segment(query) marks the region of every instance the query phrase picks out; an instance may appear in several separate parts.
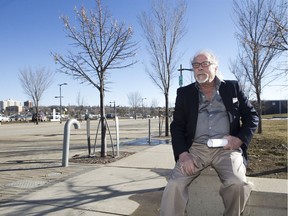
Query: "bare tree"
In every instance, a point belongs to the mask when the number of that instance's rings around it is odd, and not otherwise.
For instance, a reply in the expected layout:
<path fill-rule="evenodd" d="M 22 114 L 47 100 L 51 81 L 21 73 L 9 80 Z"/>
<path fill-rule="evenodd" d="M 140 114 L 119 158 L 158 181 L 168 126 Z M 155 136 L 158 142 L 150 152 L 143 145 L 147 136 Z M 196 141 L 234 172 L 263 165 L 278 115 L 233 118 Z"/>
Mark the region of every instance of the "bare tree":
<path fill-rule="evenodd" d="M 253 94 L 251 84 L 248 79 L 248 75 L 244 73 L 243 74 L 242 68 L 239 64 L 238 59 L 237 59 L 233 61 L 231 59 L 229 62 L 229 69 L 230 71 L 235 77 L 239 83 L 245 94 L 248 98 L 248 99 L 252 99 L 251 98 Z"/>
<path fill-rule="evenodd" d="M 128 97 L 128 102 L 132 109 L 135 120 L 137 117 L 137 111 L 138 109 L 141 105 L 142 101 L 142 97 L 140 93 L 138 92 L 132 92 L 134 93 L 130 93 L 126 96 Z"/>
<path fill-rule="evenodd" d="M 78 117 L 82 123 L 82 114 L 84 107 L 84 99 L 85 98 L 81 97 L 81 93 L 79 92 L 78 92 L 76 100 L 77 104 L 79 108 L 78 115 Z"/>
<path fill-rule="evenodd" d="M 155 116 L 159 115 L 159 110 L 158 112 L 159 108 L 159 103 L 157 99 L 155 98 L 153 98 L 151 102 L 150 108 L 151 112 L 150 110 L 152 116 Z"/>
<path fill-rule="evenodd" d="M 176 53 L 179 42 L 186 33 L 185 28 L 184 18 L 186 10 L 186 2 L 183 0 L 172 1 L 154 0 L 152 8 L 148 13 L 143 12 L 139 18 L 141 26 L 144 32 L 144 36 L 148 44 L 148 48 L 151 58 L 150 62 L 151 66 L 147 71 L 149 76 L 157 87 L 159 87 L 163 93 L 165 98 L 165 136 L 169 136 L 169 91 L 172 79 L 176 70 L 176 62 L 177 58 Z"/>
<path fill-rule="evenodd" d="M 137 44 L 131 41 L 133 33 L 131 27 L 126 27 L 123 23 L 119 23 L 110 16 L 106 8 L 102 8 L 100 0 L 96 0 L 97 6 L 95 10 L 87 11 L 85 7 L 82 7 L 79 12 L 75 7 L 76 20 L 77 24 L 73 25 L 67 16 L 61 17 L 67 33 L 68 38 L 72 40 L 76 49 L 74 53 L 70 51 L 66 57 L 56 53 L 53 53 L 56 63 L 60 63 L 60 67 L 59 71 L 73 77 L 81 82 L 90 84 L 99 90 L 100 96 L 101 134 L 101 156 L 105 157 L 107 153 L 105 134 L 106 128 L 105 119 L 104 93 L 107 89 L 108 81 L 108 72 L 113 69 L 118 69 L 128 67 L 136 62 L 127 62 L 127 60 L 135 55 Z"/>
<path fill-rule="evenodd" d="M 288 52 L 288 25 L 287 12 L 288 2 L 286 1 L 281 1 L 281 2 L 278 6 L 283 14 L 285 18 L 284 18 L 278 14 L 273 14 L 276 12 L 272 11 L 270 13 L 271 20 L 270 21 L 273 25 L 277 26 L 277 32 L 273 32 L 272 33 L 273 29 L 270 29 L 271 33 L 271 35 L 277 35 L 277 39 L 274 44 L 271 45 L 275 47 L 275 49 L 285 52 L 284 55 L 284 61 L 280 61 L 276 68 L 277 70 L 281 72 L 279 77 L 282 77 L 282 75 L 287 76 L 288 72 L 287 64 Z"/>
<path fill-rule="evenodd" d="M 53 81 L 53 77 L 54 73 L 50 71 L 45 69 L 44 67 L 40 67 L 34 70 L 34 71 L 29 67 L 30 68 L 25 68 L 20 70 L 18 76 L 25 94 L 29 96 L 32 99 L 35 106 L 36 114 L 36 123 L 38 126 L 39 118 L 38 120 L 39 108 L 39 102 L 43 94 L 52 83 Z"/>
<path fill-rule="evenodd" d="M 269 14 L 270 16 L 269 23 L 270 21 L 271 25 L 275 27 L 270 29 L 270 33 L 271 37 L 275 37 L 275 40 L 273 44 L 270 45 L 274 47 L 274 48 L 283 51 L 288 51 L 288 25 L 287 12 L 288 2 L 283 0 L 281 1 L 276 1 L 280 3 L 276 5 L 277 9 L 275 10 L 271 10 Z M 266 44 L 262 44 L 263 47 L 267 46 Z"/>
<path fill-rule="evenodd" d="M 260 116 L 260 119 L 258 127 L 258 133 L 262 133 L 262 127 L 261 114 L 262 110 L 261 101 L 261 94 L 265 86 L 270 82 L 277 77 L 276 71 L 269 70 L 268 66 L 270 66 L 272 62 L 278 58 L 283 51 L 277 48 L 277 41 L 279 40 L 278 27 L 274 22 L 270 22 L 271 18 L 271 13 L 279 20 L 285 16 L 285 14 L 282 7 L 277 6 L 275 0 L 247 0 L 239 1 L 233 0 L 234 8 L 234 13 L 236 17 L 235 21 L 238 29 L 237 35 L 240 45 L 239 61 L 243 69 L 243 73 L 246 74 L 249 81 L 253 87 L 256 96 L 257 104 L 257 109 Z"/>

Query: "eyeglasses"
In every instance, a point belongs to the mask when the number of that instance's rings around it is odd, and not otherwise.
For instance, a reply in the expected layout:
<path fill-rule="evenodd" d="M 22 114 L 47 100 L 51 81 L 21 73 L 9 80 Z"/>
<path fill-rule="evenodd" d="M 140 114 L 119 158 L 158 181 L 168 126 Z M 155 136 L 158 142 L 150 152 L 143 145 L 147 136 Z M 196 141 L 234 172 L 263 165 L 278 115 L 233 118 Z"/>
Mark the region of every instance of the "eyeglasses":
<path fill-rule="evenodd" d="M 207 67 L 211 65 L 212 64 L 214 64 L 209 61 L 204 61 L 200 63 L 196 62 L 192 63 L 192 66 L 195 70 L 195 68 L 199 68 L 201 64 L 202 67 Z"/>

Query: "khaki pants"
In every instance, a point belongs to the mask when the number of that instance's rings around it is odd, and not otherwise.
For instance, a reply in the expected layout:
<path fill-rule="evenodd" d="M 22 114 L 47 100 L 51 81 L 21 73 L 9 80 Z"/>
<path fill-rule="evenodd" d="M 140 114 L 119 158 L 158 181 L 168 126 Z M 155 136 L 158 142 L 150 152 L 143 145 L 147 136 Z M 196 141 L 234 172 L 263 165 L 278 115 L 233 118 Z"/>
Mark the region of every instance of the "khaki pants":
<path fill-rule="evenodd" d="M 203 144 L 194 143 L 190 149 L 190 152 L 196 161 L 199 168 L 195 174 L 191 176 L 187 176 L 182 174 L 179 164 L 177 162 L 172 172 L 170 178 L 163 193 L 160 210 L 160 216 L 184 216 L 186 207 L 188 200 L 188 187 L 193 180 L 200 175 L 201 171 L 211 165 L 216 171 L 222 184 L 219 192 L 222 198 L 224 204 L 225 210 L 223 214 L 225 216 L 239 216 L 244 210 L 245 205 L 249 197 L 251 190 L 251 186 L 246 181 L 246 168 L 243 162 L 242 152 L 241 149 L 237 150 L 225 150 L 222 148 L 209 148 Z"/>

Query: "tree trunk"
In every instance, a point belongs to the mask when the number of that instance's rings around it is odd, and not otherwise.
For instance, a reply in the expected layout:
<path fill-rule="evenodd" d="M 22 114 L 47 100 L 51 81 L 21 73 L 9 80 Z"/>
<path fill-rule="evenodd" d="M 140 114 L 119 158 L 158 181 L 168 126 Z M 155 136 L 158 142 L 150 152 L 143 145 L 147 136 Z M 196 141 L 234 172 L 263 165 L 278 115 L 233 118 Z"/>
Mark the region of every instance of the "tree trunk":
<path fill-rule="evenodd" d="M 38 115 L 39 111 L 38 106 L 38 102 L 37 100 L 35 106 L 36 104 L 36 125 L 40 124 L 39 123 Z"/>
<path fill-rule="evenodd" d="M 106 147 L 106 126 L 105 115 L 104 98 L 104 89 L 103 87 L 100 91 L 100 113 L 101 117 L 100 121 L 101 125 L 101 157 L 106 157 L 107 152 Z"/>
<path fill-rule="evenodd" d="M 167 93 L 165 93 L 165 136 L 169 136 L 169 94 Z"/>
<path fill-rule="evenodd" d="M 259 117 L 258 130 L 258 134 L 261 134 L 262 132 L 262 107 L 261 98 L 259 93 L 256 93 L 257 101 L 257 110 Z"/>
<path fill-rule="evenodd" d="M 136 108 L 134 108 L 134 119 L 136 120 L 137 119 Z"/>

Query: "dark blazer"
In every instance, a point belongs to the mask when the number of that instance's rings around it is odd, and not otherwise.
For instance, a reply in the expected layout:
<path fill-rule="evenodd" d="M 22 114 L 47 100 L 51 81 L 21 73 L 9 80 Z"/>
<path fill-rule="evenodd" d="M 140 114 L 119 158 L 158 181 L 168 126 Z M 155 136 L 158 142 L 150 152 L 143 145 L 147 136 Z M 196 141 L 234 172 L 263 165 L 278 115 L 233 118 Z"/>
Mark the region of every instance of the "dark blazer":
<path fill-rule="evenodd" d="M 258 125 L 258 117 L 257 113 L 246 97 L 241 89 L 240 89 L 237 81 L 230 81 L 226 80 L 220 84 L 219 92 L 226 108 L 230 124 L 230 135 L 235 136 L 241 139 L 243 143 L 241 147 L 243 151 L 243 155 L 247 160 L 247 149 L 249 144 Z M 178 89 L 173 117 L 173 120 L 170 127 L 172 140 L 172 144 L 175 160 L 177 161 L 181 153 L 188 151 L 193 143 L 196 129 L 198 114 L 199 96 L 199 92 L 194 82 L 189 85 Z"/>

